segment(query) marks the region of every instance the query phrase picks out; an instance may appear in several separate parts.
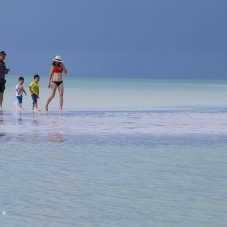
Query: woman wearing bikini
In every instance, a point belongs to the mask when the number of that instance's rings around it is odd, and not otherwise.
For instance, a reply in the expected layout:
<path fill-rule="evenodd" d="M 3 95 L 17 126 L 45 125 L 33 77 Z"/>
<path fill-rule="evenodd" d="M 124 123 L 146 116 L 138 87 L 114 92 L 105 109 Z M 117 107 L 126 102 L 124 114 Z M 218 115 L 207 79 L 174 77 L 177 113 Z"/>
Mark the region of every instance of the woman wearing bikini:
<path fill-rule="evenodd" d="M 48 98 L 46 104 L 46 111 L 48 111 L 48 106 L 51 101 L 54 97 L 56 92 L 57 87 L 58 88 L 60 101 L 60 111 L 62 111 L 63 103 L 63 98 L 64 86 L 62 78 L 62 75 L 63 71 L 66 75 L 67 73 L 67 71 L 63 63 L 62 62 L 61 58 L 58 54 L 53 60 L 54 60 L 51 67 L 50 72 L 48 83 L 48 88 L 51 88 L 51 94 Z"/>

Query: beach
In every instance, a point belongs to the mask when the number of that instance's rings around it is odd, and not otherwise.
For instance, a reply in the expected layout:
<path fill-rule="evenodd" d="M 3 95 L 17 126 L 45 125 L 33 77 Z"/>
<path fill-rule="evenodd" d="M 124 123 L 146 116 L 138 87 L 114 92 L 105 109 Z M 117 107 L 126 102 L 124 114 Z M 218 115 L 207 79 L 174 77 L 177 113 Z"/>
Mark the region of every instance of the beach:
<path fill-rule="evenodd" d="M 23 110 L 17 111 L 15 105 L 16 100 L 14 88 L 17 82 L 17 76 L 8 76 L 3 109 L 0 113 L 0 180 L 0 192 L 1 208 L 0 225 L 5 226 L 139 226 L 226 226 L 227 200 L 226 196 L 227 188 L 226 176 L 227 166 L 227 106 L 226 102 L 227 92 L 227 81 L 162 80 L 123 78 L 81 78 L 65 76 L 64 113 L 58 111 L 58 93 L 50 105 L 48 115 L 44 110 L 45 102 L 49 94 L 46 77 L 41 76 L 40 98 L 38 102 L 41 112 L 31 112 L 32 101 L 29 95 L 24 97 Z M 28 85 L 32 80 L 32 76 L 25 76 L 25 88 L 28 92 Z"/>

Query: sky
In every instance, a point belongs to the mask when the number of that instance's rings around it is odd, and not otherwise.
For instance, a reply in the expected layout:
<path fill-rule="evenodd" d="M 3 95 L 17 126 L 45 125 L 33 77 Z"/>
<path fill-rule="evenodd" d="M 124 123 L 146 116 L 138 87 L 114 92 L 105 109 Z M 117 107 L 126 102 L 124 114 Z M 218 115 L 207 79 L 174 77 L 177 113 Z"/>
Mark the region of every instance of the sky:
<path fill-rule="evenodd" d="M 227 0 L 221 0 L 63 0 L 42 0 L 38 1 L 30 0 L 0 0 L 1 11 L 0 42 L 0 49 L 7 52 L 6 62 L 12 74 L 22 74 L 26 75 L 38 73 L 42 75 L 48 75 L 50 66 L 55 55 L 60 54 L 71 76 L 79 77 L 94 76 L 129 77 L 140 78 L 144 77 L 158 79 L 173 79 L 177 78 L 188 79 L 227 79 L 227 31 L 226 27 L 227 17 Z"/>

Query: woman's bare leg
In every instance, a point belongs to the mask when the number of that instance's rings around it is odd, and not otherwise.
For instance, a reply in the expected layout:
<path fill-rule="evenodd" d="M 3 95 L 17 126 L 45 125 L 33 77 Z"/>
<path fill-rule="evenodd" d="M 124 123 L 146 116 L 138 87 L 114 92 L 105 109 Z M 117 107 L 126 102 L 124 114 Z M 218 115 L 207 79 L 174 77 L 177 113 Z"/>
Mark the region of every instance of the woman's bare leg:
<path fill-rule="evenodd" d="M 54 98 L 57 87 L 58 86 L 54 83 L 52 83 L 51 90 L 51 94 L 48 98 L 46 104 L 46 109 L 45 107 L 46 111 L 48 111 L 48 106 L 52 99 Z"/>
<path fill-rule="evenodd" d="M 63 105 L 63 97 L 64 89 L 64 85 L 62 82 L 58 87 L 59 94 L 60 106 L 60 111 L 62 111 Z"/>

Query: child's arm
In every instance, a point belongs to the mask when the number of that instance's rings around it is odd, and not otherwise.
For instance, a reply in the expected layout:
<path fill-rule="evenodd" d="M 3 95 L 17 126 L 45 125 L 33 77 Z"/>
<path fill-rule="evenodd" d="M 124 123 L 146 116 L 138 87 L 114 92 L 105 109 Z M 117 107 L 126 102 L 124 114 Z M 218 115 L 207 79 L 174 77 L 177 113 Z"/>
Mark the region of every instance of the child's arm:
<path fill-rule="evenodd" d="M 23 91 L 26 96 L 27 94 L 26 92 L 23 87 Z"/>
<path fill-rule="evenodd" d="M 18 86 L 15 87 L 15 88 L 15 89 L 18 94 L 19 90 Z"/>
<path fill-rule="evenodd" d="M 29 86 L 29 89 L 32 96 L 33 93 L 31 89 L 31 86 Z"/>
<path fill-rule="evenodd" d="M 51 81 L 53 73 L 53 66 L 51 66 L 50 72 L 48 80 L 48 88 L 52 87 L 51 86 Z"/>

